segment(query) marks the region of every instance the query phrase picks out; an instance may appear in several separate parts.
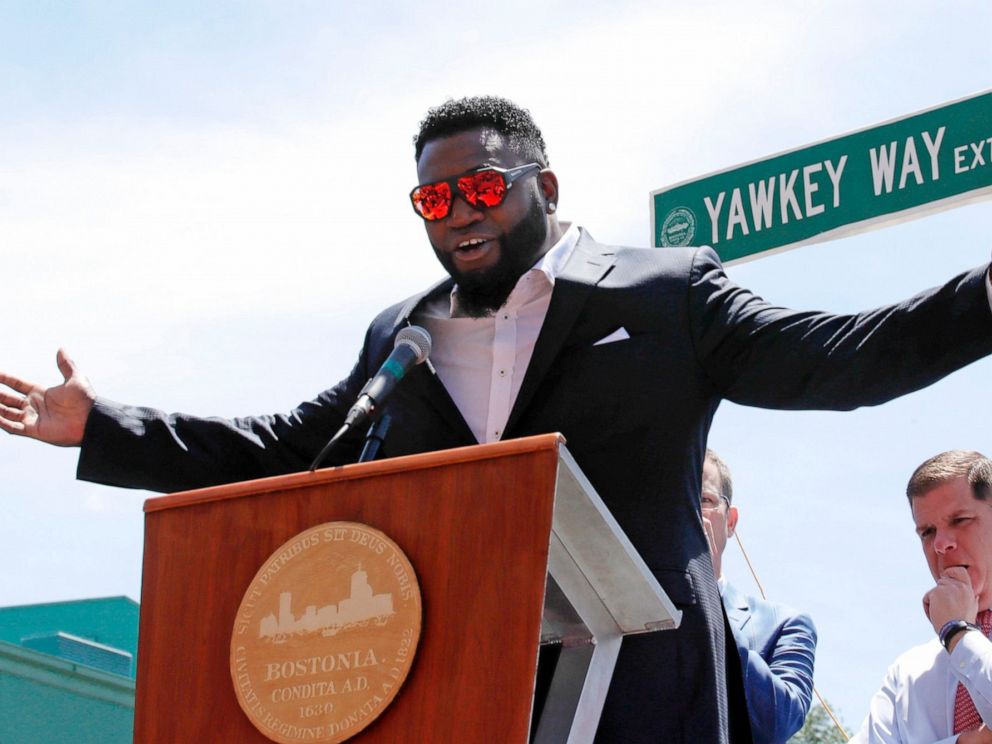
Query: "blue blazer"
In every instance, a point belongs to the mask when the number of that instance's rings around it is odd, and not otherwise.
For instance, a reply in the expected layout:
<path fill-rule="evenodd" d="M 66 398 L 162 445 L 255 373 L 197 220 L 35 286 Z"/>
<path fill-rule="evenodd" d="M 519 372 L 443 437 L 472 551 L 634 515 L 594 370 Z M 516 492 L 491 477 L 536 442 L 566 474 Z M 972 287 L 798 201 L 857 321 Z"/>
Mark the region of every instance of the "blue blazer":
<path fill-rule="evenodd" d="M 600 245 L 583 232 L 573 255 L 556 280 L 549 308 L 504 433 L 504 439 L 557 431 L 565 435 L 569 450 L 684 618 L 678 630 L 636 635 L 624 639 L 596 738 L 605 744 L 723 744 L 743 713 L 743 689 L 726 689 L 724 615 L 699 512 L 700 477 L 710 423 L 722 399 L 769 408 L 846 409 L 875 404 L 919 388 L 992 351 L 992 324 L 982 267 L 899 305 L 849 316 L 791 311 L 771 305 L 727 279 L 712 249 L 634 249 Z M 77 472 L 80 478 L 121 486 L 173 491 L 304 470 L 337 428 L 362 387 L 392 351 L 396 335 L 426 301 L 450 292 L 451 280 L 386 309 L 370 324 L 355 367 L 347 378 L 286 414 L 225 420 L 174 414 L 99 401 L 88 419 Z M 475 438 L 440 380 L 423 364 L 404 377 L 387 404 L 393 423 L 379 456 L 388 457 L 476 444 Z M 327 466 L 355 461 L 365 432 L 357 431 L 332 454 Z M 630 337 L 613 343 L 596 344 L 621 327 Z M 748 741 L 746 730 L 734 739 Z"/>
<path fill-rule="evenodd" d="M 782 744 L 800 729 L 810 708 L 813 691 L 814 658 L 817 635 L 811 618 L 788 607 L 743 594 L 727 582 L 722 593 L 723 602 L 740 656 L 748 711 L 754 744 Z"/>

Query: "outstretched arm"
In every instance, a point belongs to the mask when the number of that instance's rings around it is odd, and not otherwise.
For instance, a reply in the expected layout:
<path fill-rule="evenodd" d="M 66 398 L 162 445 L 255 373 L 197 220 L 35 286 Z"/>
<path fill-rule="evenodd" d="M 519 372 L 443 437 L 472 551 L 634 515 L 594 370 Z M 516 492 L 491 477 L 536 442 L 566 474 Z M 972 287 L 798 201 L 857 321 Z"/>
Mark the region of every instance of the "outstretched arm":
<path fill-rule="evenodd" d="M 29 437 L 58 446 L 77 446 L 81 443 L 86 423 L 96 397 L 93 388 L 64 350 L 59 349 L 57 356 L 57 365 L 65 380 L 61 384 L 47 388 L 0 371 L 0 384 L 7 388 L 0 390 L 0 428 L 12 434 Z"/>
<path fill-rule="evenodd" d="M 848 410 L 867 405 L 876 405 L 927 386 L 958 369 L 992 353 L 992 323 L 987 266 L 974 269 L 900 303 L 850 315 L 794 311 L 770 305 L 756 295 L 733 284 L 724 273 L 714 253 L 705 247 L 694 254 L 689 299 L 697 359 L 721 395 L 740 404 L 782 409 Z"/>

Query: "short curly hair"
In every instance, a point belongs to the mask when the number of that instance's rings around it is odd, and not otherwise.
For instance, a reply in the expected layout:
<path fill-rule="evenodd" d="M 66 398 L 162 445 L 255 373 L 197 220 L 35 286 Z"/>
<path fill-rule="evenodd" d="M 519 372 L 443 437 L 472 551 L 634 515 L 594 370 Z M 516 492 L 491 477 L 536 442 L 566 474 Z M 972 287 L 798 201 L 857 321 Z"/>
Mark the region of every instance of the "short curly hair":
<path fill-rule="evenodd" d="M 419 162 L 423 149 L 429 141 L 480 127 L 492 129 L 506 137 L 509 147 L 526 159 L 537 162 L 543 167 L 547 167 L 549 163 L 543 136 L 527 110 L 502 97 L 494 96 L 472 96 L 458 99 L 449 99 L 440 105 L 429 109 L 424 119 L 420 122 L 419 131 L 414 137 L 415 159 Z"/>

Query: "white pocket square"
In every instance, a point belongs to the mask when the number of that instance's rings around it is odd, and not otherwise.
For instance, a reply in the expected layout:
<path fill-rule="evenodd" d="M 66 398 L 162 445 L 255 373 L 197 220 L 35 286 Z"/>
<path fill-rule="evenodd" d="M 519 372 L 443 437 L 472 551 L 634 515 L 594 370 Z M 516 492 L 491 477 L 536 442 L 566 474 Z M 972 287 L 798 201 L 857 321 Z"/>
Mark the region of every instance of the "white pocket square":
<path fill-rule="evenodd" d="M 630 338 L 629 333 L 622 327 L 618 328 L 618 329 L 597 341 L 592 345 L 595 346 L 621 341 Z"/>

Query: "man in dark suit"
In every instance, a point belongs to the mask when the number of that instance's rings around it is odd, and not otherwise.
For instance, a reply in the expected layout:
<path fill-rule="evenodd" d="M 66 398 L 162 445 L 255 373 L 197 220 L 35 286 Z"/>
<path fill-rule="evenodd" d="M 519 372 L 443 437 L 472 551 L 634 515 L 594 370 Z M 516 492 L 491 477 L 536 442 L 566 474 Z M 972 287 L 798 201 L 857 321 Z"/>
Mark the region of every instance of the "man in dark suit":
<path fill-rule="evenodd" d="M 773 408 L 849 408 L 876 403 L 915 390 L 992 351 L 988 267 L 979 268 L 897 307 L 851 316 L 796 313 L 773 307 L 728 281 L 711 249 L 638 250 L 600 245 L 586 232 L 557 220 L 558 182 L 547 161 L 543 139 L 527 112 L 502 99 L 487 97 L 450 101 L 430 111 L 416 139 L 418 182 L 410 197 L 449 279 L 382 312 L 371 324 L 355 367 L 344 381 L 288 414 L 227 421 L 161 413 L 100 400 L 63 352 L 57 362 L 67 382 L 49 390 L 9 375 L 0 377 L 13 391 L 0 395 L 0 428 L 65 445 L 82 444 L 78 477 L 114 485 L 170 491 L 304 469 L 339 425 L 363 384 L 387 358 L 399 329 L 411 321 L 425 323 L 435 334 L 433 369 L 423 365 L 408 374 L 385 407 L 394 420 L 381 455 L 392 456 L 561 430 L 573 455 L 683 616 L 679 630 L 627 638 L 620 655 L 597 737 L 603 742 L 720 742 L 750 739 L 739 678 L 733 680 L 728 714 L 724 620 L 699 511 L 700 475 L 708 428 L 721 398 Z M 328 463 L 354 462 L 361 446 L 362 431 L 344 438 Z"/>
<path fill-rule="evenodd" d="M 813 693 L 813 672 L 816 643 L 816 630 L 810 617 L 791 608 L 756 597 L 745 595 L 726 579 L 722 572 L 722 558 L 728 539 L 735 534 L 739 511 L 733 504 L 733 479 L 726 464 L 713 450 L 707 449 L 703 468 L 700 505 L 704 526 L 709 541 L 714 568 L 741 667 L 752 736 L 755 744 L 783 744 L 802 727 L 810 707 Z"/>

